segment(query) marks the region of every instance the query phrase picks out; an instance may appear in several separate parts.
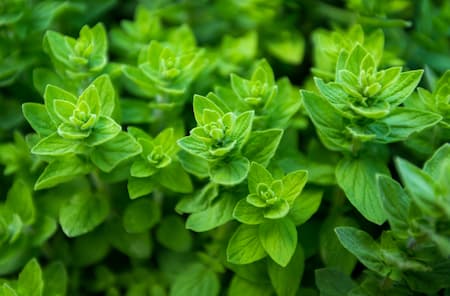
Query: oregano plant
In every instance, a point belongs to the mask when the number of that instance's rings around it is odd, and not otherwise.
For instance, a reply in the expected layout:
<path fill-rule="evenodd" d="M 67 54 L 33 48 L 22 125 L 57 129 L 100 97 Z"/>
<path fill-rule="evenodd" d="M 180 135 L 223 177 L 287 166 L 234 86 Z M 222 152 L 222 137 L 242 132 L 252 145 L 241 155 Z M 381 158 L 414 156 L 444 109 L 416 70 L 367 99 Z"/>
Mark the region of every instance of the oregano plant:
<path fill-rule="evenodd" d="M 263 1 L 105 1 L 17 0 L 0 2 L 0 227 L 0 296 L 104 295 L 231 296 L 310 296 L 450 295 L 450 46 L 448 40 L 450 5 L 447 1 L 423 0 Z"/>

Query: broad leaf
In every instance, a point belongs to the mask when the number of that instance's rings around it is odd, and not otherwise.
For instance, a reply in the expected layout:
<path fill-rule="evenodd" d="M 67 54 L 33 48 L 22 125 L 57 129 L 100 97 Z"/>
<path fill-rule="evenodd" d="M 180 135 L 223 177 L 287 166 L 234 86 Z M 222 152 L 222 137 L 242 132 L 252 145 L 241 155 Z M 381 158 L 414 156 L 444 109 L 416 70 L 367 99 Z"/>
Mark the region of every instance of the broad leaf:
<path fill-rule="evenodd" d="M 116 166 L 121 162 L 134 156 L 141 153 L 141 147 L 133 137 L 128 134 L 124 132 L 120 132 L 116 137 L 109 141 L 105 143 L 95 147 L 95 148 L 90 156 L 93 163 L 103 171 L 109 172 Z"/>
<path fill-rule="evenodd" d="M 198 263 L 194 263 L 181 272 L 175 279 L 171 287 L 169 296 L 183 296 L 187 295 L 206 296 L 215 296 L 219 295 L 220 287 L 220 283 L 218 278 L 216 274 L 210 269 Z"/>
<path fill-rule="evenodd" d="M 378 187 L 376 183 L 376 174 L 384 174 L 389 175 L 389 171 L 382 161 L 372 158 L 365 157 L 355 158 L 346 157 L 339 162 L 336 168 L 336 174 L 337 182 L 344 191 L 347 197 L 352 204 L 365 218 L 374 223 L 381 224 L 386 220 L 386 214 L 382 205 Z"/>
<path fill-rule="evenodd" d="M 159 222 L 161 215 L 161 211 L 159 206 L 154 200 L 142 198 L 132 202 L 128 205 L 123 214 L 123 218 L 122 219 L 124 228 L 127 232 L 132 233 L 137 233 L 146 231 L 153 227 L 157 223 Z"/>
<path fill-rule="evenodd" d="M 190 215 L 186 222 L 186 228 L 191 229 L 197 232 L 207 231 L 222 225 L 232 220 L 233 218 L 233 210 L 235 207 L 237 200 L 237 198 L 231 194 L 227 193 L 223 193 L 213 204 L 204 210 L 199 212 L 194 213 Z"/>
<path fill-rule="evenodd" d="M 243 147 L 242 154 L 250 160 L 261 164 L 267 166 L 270 161 L 273 157 L 277 149 L 284 131 L 280 129 L 268 129 L 270 130 L 259 131 L 255 131 L 251 133 L 247 142 Z"/>
<path fill-rule="evenodd" d="M 298 291 L 303 274 L 305 266 L 304 257 L 304 253 L 301 245 L 297 245 L 296 250 L 290 262 L 286 267 L 282 267 L 277 264 L 271 260 L 267 261 L 268 272 L 272 285 L 277 293 L 277 295 L 284 296 L 296 296 Z"/>
<path fill-rule="evenodd" d="M 294 253 L 297 246 L 297 231 L 294 223 L 289 218 L 280 219 L 266 222 L 259 225 L 259 238 L 264 249 L 275 262 L 281 266 L 286 267 L 290 261 Z"/>
<path fill-rule="evenodd" d="M 106 196 L 100 196 L 84 194 L 77 194 L 71 198 L 71 200 L 61 208 L 59 218 L 62 229 L 67 236 L 72 237 L 78 236 L 86 233 L 92 230 L 104 221 L 109 213 L 109 204 L 105 197 Z"/>
<path fill-rule="evenodd" d="M 259 234 L 259 227 L 252 225 L 247 225 L 243 224 L 238 227 L 230 239 L 228 244 L 227 251 L 227 260 L 232 263 L 237 264 L 248 264 L 259 260 L 263 258 L 267 255 L 260 241 Z"/>

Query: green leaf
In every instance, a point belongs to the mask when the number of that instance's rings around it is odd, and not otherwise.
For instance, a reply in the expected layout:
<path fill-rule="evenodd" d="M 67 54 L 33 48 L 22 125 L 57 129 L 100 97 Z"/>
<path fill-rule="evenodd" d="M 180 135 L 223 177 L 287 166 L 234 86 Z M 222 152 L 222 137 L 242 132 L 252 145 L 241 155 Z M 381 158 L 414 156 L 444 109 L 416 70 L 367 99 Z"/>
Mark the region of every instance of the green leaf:
<path fill-rule="evenodd" d="M 252 124 L 254 116 L 254 111 L 248 111 L 239 115 L 236 119 L 230 133 L 230 138 L 236 140 L 237 142 L 237 147 L 242 147 L 247 141 L 249 137 L 252 128 Z"/>
<path fill-rule="evenodd" d="M 89 137 L 84 140 L 90 146 L 96 146 L 106 142 L 112 139 L 119 134 L 121 130 L 121 126 L 109 117 L 99 116 L 98 120 L 93 128 Z"/>
<path fill-rule="evenodd" d="M 135 201 L 133 201 L 128 205 L 123 214 L 123 218 L 122 218 L 124 229 L 129 233 L 137 233 L 146 231 L 153 227 L 157 223 L 158 223 L 161 217 L 161 211 L 159 206 L 154 200 L 142 198 Z"/>
<path fill-rule="evenodd" d="M 263 166 L 260 164 L 252 161 L 251 166 L 248 175 L 248 184 L 249 192 L 252 193 L 257 193 L 257 186 L 259 183 L 263 183 L 267 185 L 268 185 L 272 184 L 273 180 L 273 178 L 269 171 Z"/>
<path fill-rule="evenodd" d="M 160 224 L 157 229 L 156 233 L 156 237 L 159 243 L 171 250 L 177 252 L 186 252 L 190 250 L 193 242 L 191 234 L 184 226 L 184 222 L 180 216 L 171 215 L 163 218 Z"/>
<path fill-rule="evenodd" d="M 148 259 L 150 256 L 152 251 L 153 245 L 149 232 L 134 233 L 130 233 L 126 232 L 119 218 L 118 219 L 107 224 L 107 232 L 111 245 L 121 252 L 127 256 L 131 258 L 140 259 Z"/>
<path fill-rule="evenodd" d="M 66 294 L 68 281 L 68 277 L 67 272 L 63 263 L 61 262 L 54 262 L 45 267 L 43 275 L 45 286 L 44 284 L 44 289 L 43 296 L 67 295 Z"/>
<path fill-rule="evenodd" d="M 336 296 L 349 295 L 348 293 L 357 286 L 352 280 L 349 276 L 338 270 L 333 268 L 324 268 L 320 269 L 315 269 L 315 281 L 318 288 L 321 296 Z"/>
<path fill-rule="evenodd" d="M 109 213 L 109 204 L 105 197 L 103 196 L 90 195 L 81 193 L 73 196 L 68 203 L 67 203 L 60 209 L 59 221 L 64 232 L 69 237 L 75 237 L 89 232 L 99 225 L 105 220 Z"/>
<path fill-rule="evenodd" d="M 266 167 L 275 154 L 283 134 L 283 130 L 279 129 L 268 129 L 270 130 L 259 131 L 255 131 L 251 133 L 247 142 L 242 151 L 242 155 L 246 157 L 251 161 L 258 162 Z"/>
<path fill-rule="evenodd" d="M 149 194 L 153 191 L 155 185 L 152 180 L 152 178 L 138 178 L 130 177 L 128 180 L 127 188 L 129 193 L 130 199 L 135 199 L 142 196 Z"/>
<path fill-rule="evenodd" d="M 445 175 L 445 170 L 446 162 L 448 162 L 450 158 L 450 144 L 446 143 L 436 150 L 433 155 L 429 160 L 425 162 L 423 169 L 426 173 L 436 180 L 438 180 Z M 448 72 L 450 76 L 450 71 L 448 71 Z"/>
<path fill-rule="evenodd" d="M 265 219 L 264 218 L 264 210 L 260 208 L 255 207 L 247 202 L 245 199 L 241 199 L 236 205 L 233 211 L 233 217 L 240 222 L 245 224 L 256 225 L 263 223 Z"/>
<path fill-rule="evenodd" d="M 390 132 L 385 136 L 375 139 L 381 143 L 387 143 L 404 140 L 409 137 L 412 133 L 416 133 L 421 131 L 438 123 L 442 118 L 440 115 L 430 112 L 406 108 L 396 108 L 387 116 L 377 121 L 376 124 L 386 124 L 389 128 Z"/>
<path fill-rule="evenodd" d="M 330 216 L 325 219 L 319 231 L 319 248 L 321 258 L 326 267 L 335 268 L 347 275 L 350 276 L 358 261 L 355 256 L 343 247 L 335 233 L 334 229 L 339 226 L 352 226 L 357 227 L 358 225 L 354 219 L 344 216 Z"/>
<path fill-rule="evenodd" d="M 190 154 L 192 154 L 198 157 L 200 157 L 204 159 L 208 157 L 208 153 L 209 147 L 203 142 L 197 139 L 192 136 L 187 136 L 178 140 L 177 143 L 181 148 Z"/>
<path fill-rule="evenodd" d="M 209 165 L 207 160 L 203 158 L 183 150 L 182 150 L 178 152 L 178 159 L 181 164 L 183 167 L 187 172 L 196 176 L 199 178 L 204 178 L 208 177 L 208 169 Z"/>
<path fill-rule="evenodd" d="M 35 220 L 36 214 L 36 210 L 33 202 L 32 193 L 30 189 L 26 183 L 22 179 L 17 179 L 9 190 L 7 194 L 6 202 L 6 206 L 12 211 L 20 216 L 20 218 L 25 225 L 31 225 Z"/>
<path fill-rule="evenodd" d="M 303 189 L 306 184 L 308 176 L 308 172 L 305 170 L 299 170 L 290 173 L 282 178 L 283 186 L 283 190 L 281 195 L 283 199 L 287 200 L 289 203 L 293 203 L 295 199 L 299 196 Z"/>
<path fill-rule="evenodd" d="M 324 98 L 322 96 L 318 96 L 312 92 L 306 91 L 300 91 L 303 99 L 304 106 L 315 126 L 318 131 L 320 139 L 327 148 L 334 151 L 351 151 L 351 143 L 349 137 L 345 133 L 345 129 L 347 125 L 339 111 Z"/>
<path fill-rule="evenodd" d="M 162 169 L 155 175 L 155 179 L 163 186 L 175 192 L 182 193 L 189 193 L 193 191 L 193 186 L 190 178 L 188 174 L 184 171 L 182 166 L 177 162 L 172 162 L 170 165 Z"/>
<path fill-rule="evenodd" d="M 112 116 L 116 105 L 116 100 L 115 91 L 111 81 L 108 75 L 101 75 L 94 80 L 91 85 L 95 86 L 98 92 L 99 98 L 100 110 L 99 115 L 103 116 L 108 117 Z"/>
<path fill-rule="evenodd" d="M 216 200 L 213 204 L 204 210 L 191 214 L 188 218 L 186 222 L 186 228 L 198 232 L 202 232 L 210 230 L 222 225 L 232 220 L 233 218 L 233 210 L 236 205 L 237 201 L 236 197 L 229 193 L 222 193 Z"/>
<path fill-rule="evenodd" d="M 415 202 L 420 208 L 423 211 L 429 215 L 434 216 L 439 213 L 440 209 L 437 203 L 437 198 L 440 194 L 439 186 L 435 182 L 433 178 L 409 162 L 398 157 L 395 162 L 402 181 L 405 185 L 406 190 L 408 191 Z"/>
<path fill-rule="evenodd" d="M 0 295 L 5 296 L 19 296 L 16 292 L 9 284 L 5 283 L 3 283 L 3 284 L 0 288 Z"/>
<path fill-rule="evenodd" d="M 378 185 L 380 189 L 380 193 L 382 201 L 391 229 L 395 231 L 407 231 L 408 227 L 409 198 L 398 182 L 387 176 L 379 175 L 377 178 Z"/>
<path fill-rule="evenodd" d="M 360 262 L 370 269 L 379 273 L 383 275 L 383 271 L 385 271 L 384 262 L 383 264 L 382 258 L 381 249 L 379 245 L 374 241 L 370 235 L 363 231 L 349 226 L 336 227 L 335 231 L 341 243 L 346 249 L 357 257 Z"/>
<path fill-rule="evenodd" d="M 91 165 L 80 158 L 73 156 L 69 156 L 65 157 L 60 157 L 54 160 L 48 164 L 42 173 L 39 177 L 34 186 L 34 190 L 40 190 L 52 187 L 70 180 L 77 176 L 88 174 L 91 171 L 92 167 Z"/>
<path fill-rule="evenodd" d="M 220 287 L 220 282 L 217 276 L 213 271 L 198 263 L 194 263 L 181 272 L 175 279 L 171 287 L 169 296 L 184 296 L 188 295 L 205 296 L 215 296 L 219 295 Z"/>
<path fill-rule="evenodd" d="M 209 173 L 212 181 L 218 184 L 225 185 L 235 185 L 241 183 L 247 176 L 249 169 L 250 164 L 248 159 L 244 157 L 240 156 L 236 156 L 228 160 L 223 160 L 219 161 L 210 168 Z"/>
<path fill-rule="evenodd" d="M 365 157 L 355 158 L 346 157 L 337 164 L 336 173 L 337 182 L 344 191 L 347 197 L 352 204 L 367 220 L 380 225 L 386 220 L 386 214 L 382 205 L 378 187 L 376 183 L 376 174 L 382 174 L 389 175 L 389 171 L 386 166 L 382 161 L 372 158 Z"/>
<path fill-rule="evenodd" d="M 240 295 L 244 293 L 249 296 L 269 296 L 273 295 L 273 291 L 272 287 L 268 284 L 263 284 L 255 282 L 252 282 L 240 277 L 241 276 L 234 275 L 229 287 L 227 295 L 229 296 Z"/>
<path fill-rule="evenodd" d="M 267 261 L 268 272 L 272 285 L 276 291 L 277 295 L 284 296 L 296 296 L 298 291 L 303 274 L 305 266 L 304 257 L 304 253 L 301 245 L 297 245 L 295 252 L 291 260 L 288 265 L 284 268 L 275 263 L 271 260 Z"/>
<path fill-rule="evenodd" d="M 203 121 L 203 114 L 204 110 L 208 109 L 214 111 L 215 111 L 223 117 L 224 113 L 222 109 L 221 109 L 213 102 L 208 98 L 203 96 L 198 95 L 194 95 L 193 102 L 193 108 L 194 114 L 196 121 L 200 126 L 205 124 L 208 123 Z"/>
<path fill-rule="evenodd" d="M 100 145 L 95 147 L 90 156 L 93 163 L 103 171 L 105 172 L 109 172 L 116 166 L 121 162 L 134 156 L 141 153 L 142 149 L 135 139 L 130 135 L 124 132 L 120 132 L 116 137 L 109 141 Z"/>
<path fill-rule="evenodd" d="M 54 122 L 50 118 L 44 105 L 36 103 L 25 103 L 22 105 L 22 109 L 24 116 L 31 126 L 41 137 L 45 137 L 53 133 L 56 129 Z"/>
<path fill-rule="evenodd" d="M 17 284 L 17 291 L 19 295 L 36 296 L 41 296 L 43 292 L 44 284 L 42 277 L 42 272 L 39 264 L 36 259 L 32 259 L 32 260 L 28 262 L 22 271 L 20 272 Z"/>
<path fill-rule="evenodd" d="M 294 223 L 289 218 L 280 219 L 266 222 L 259 225 L 259 238 L 264 249 L 275 262 L 285 268 L 291 260 L 297 246 L 297 231 Z"/>
<path fill-rule="evenodd" d="M 268 51 L 274 56 L 278 59 L 285 63 L 293 65 L 298 65 L 302 61 L 304 53 L 305 42 L 303 37 L 300 32 L 296 31 L 282 31 L 277 34 L 276 38 L 268 40 L 266 44 Z"/>
<path fill-rule="evenodd" d="M 424 70 L 414 70 L 411 71 L 400 73 L 398 80 L 391 84 L 386 88 L 381 91 L 376 97 L 377 100 L 385 101 L 390 103 L 392 105 L 396 106 L 400 104 L 410 96 L 417 86 L 421 79 Z"/>
<path fill-rule="evenodd" d="M 55 132 L 47 137 L 41 139 L 31 150 L 32 153 L 40 155 L 53 155 L 51 156 L 59 155 L 63 155 L 77 152 L 81 150 L 81 143 L 75 140 L 65 139 L 61 137 Z"/>
<path fill-rule="evenodd" d="M 323 192 L 318 190 L 307 190 L 302 192 L 300 196 L 296 198 L 291 207 L 289 212 L 289 216 L 292 220 L 297 226 L 302 224 L 309 220 L 313 214 L 317 211 L 321 203 Z"/>
<path fill-rule="evenodd" d="M 56 124 L 60 124 L 61 120 L 56 112 L 55 107 L 54 100 L 64 100 L 74 104 L 76 104 L 78 100 L 76 96 L 60 88 L 52 85 L 47 85 L 44 95 L 45 106 L 47 110 L 48 114 L 51 119 Z"/>
<path fill-rule="evenodd" d="M 227 259 L 230 263 L 239 264 L 248 264 L 259 260 L 265 257 L 267 254 L 264 249 L 259 238 L 259 226 L 241 224 L 236 230 L 230 239 L 228 244 L 227 251 Z"/>

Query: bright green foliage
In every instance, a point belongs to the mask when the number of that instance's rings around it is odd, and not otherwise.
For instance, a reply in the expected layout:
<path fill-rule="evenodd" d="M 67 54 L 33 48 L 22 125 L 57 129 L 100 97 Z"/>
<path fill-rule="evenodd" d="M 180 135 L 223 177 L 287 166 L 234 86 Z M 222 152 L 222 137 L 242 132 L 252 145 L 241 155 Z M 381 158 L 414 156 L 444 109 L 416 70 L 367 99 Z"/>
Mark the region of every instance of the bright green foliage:
<path fill-rule="evenodd" d="M 184 151 L 204 159 L 208 162 L 208 174 L 213 182 L 225 185 L 234 185 L 243 181 L 246 177 L 248 173 L 251 159 L 266 164 L 273 155 L 278 145 L 283 131 L 278 129 L 267 130 L 260 132 L 252 132 L 252 126 L 254 118 L 254 111 L 247 111 L 237 115 L 232 112 L 225 113 L 215 102 L 208 97 L 195 96 L 193 104 L 195 117 L 198 126 L 190 131 L 190 135 L 177 141 L 179 145 Z M 259 154 L 251 153 L 255 150 L 260 150 Z"/>
<path fill-rule="evenodd" d="M 52 296 L 75 295 L 178 296 L 201 295 L 309 296 L 450 295 L 450 112 L 450 45 L 449 41 L 450 1 L 437 0 L 370 0 L 320 1 L 306 0 L 126 1 L 0 0 L 0 172 L 0 296 Z"/>
<path fill-rule="evenodd" d="M 260 224 L 267 219 L 279 219 L 284 217 L 288 214 L 296 199 L 300 194 L 306 182 L 307 176 L 307 171 L 299 171 L 293 172 L 278 180 L 275 180 L 270 173 L 262 166 L 256 163 L 252 163 L 248 176 L 248 183 L 249 195 L 237 204 L 233 214 L 238 221 L 248 224 Z"/>
<path fill-rule="evenodd" d="M 65 181 L 75 176 L 89 173 L 91 163 L 87 161 L 88 157 L 92 163 L 104 171 L 111 171 L 118 163 L 139 153 L 142 148 L 131 136 L 121 131 L 120 125 L 112 118 L 115 107 L 115 93 L 109 77 L 105 75 L 99 77 L 77 97 L 69 92 L 52 85 L 47 86 L 44 96 L 45 104 L 27 103 L 22 106 L 25 117 L 41 138 L 32 148 L 32 153 L 39 155 L 52 157 L 48 167 L 42 174 L 35 186 L 40 189 L 52 186 Z"/>
<path fill-rule="evenodd" d="M 184 193 L 188 193 L 192 191 L 192 184 L 189 176 L 182 168 L 180 164 L 177 160 L 176 154 L 179 149 L 176 143 L 176 139 L 174 134 L 174 130 L 170 128 L 162 131 L 153 139 L 143 131 L 136 128 L 130 128 L 129 131 L 137 140 L 142 147 L 142 151 L 140 157 L 136 158 L 131 167 L 130 172 L 130 178 L 128 184 L 128 188 L 131 198 L 136 198 L 142 195 L 150 193 L 155 186 L 154 183 L 158 183 L 167 188 L 176 192 Z"/>
<path fill-rule="evenodd" d="M 157 103 L 180 103 L 178 98 L 184 94 L 192 81 L 204 67 L 204 62 L 202 59 L 203 51 L 196 48 L 195 39 L 188 27 L 183 26 L 171 32 L 166 43 L 153 40 L 146 46 L 141 49 L 137 61 L 137 67 L 131 66 L 125 66 L 123 70 L 125 75 L 132 83 L 130 87 L 130 91 L 146 97 L 152 97 L 159 96 L 163 100 Z M 180 44 L 174 42 L 180 38 L 186 39 Z M 176 101 L 169 101 L 168 97 L 173 99 Z"/>

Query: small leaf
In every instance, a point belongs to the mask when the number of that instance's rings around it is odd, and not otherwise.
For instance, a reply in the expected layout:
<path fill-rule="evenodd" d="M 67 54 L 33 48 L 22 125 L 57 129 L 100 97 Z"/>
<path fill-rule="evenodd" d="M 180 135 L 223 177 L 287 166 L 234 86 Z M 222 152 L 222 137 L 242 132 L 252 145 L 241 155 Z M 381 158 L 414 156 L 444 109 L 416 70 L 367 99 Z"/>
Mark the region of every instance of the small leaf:
<path fill-rule="evenodd" d="M 233 212 L 233 217 L 240 222 L 246 224 L 254 225 L 261 224 L 265 219 L 264 220 L 263 210 L 260 208 L 255 207 L 251 205 L 244 199 L 241 199 L 236 205 Z"/>
<path fill-rule="evenodd" d="M 34 186 L 34 190 L 40 190 L 52 187 L 70 180 L 77 176 L 87 174 L 91 171 L 92 167 L 90 164 L 75 156 L 68 156 L 66 157 L 60 157 L 49 163 L 39 177 Z"/>
<path fill-rule="evenodd" d="M 204 210 L 199 212 L 194 213 L 190 215 L 186 222 L 186 228 L 191 229 L 197 232 L 202 232 L 210 230 L 222 225 L 232 220 L 233 218 L 233 210 L 237 202 L 237 198 L 229 193 L 222 193 L 213 204 Z"/>
<path fill-rule="evenodd" d="M 193 242 L 191 234 L 184 226 L 184 221 L 179 216 L 171 215 L 163 218 L 156 232 L 156 237 L 159 243 L 171 250 L 177 252 L 186 252 L 190 250 Z"/>
<path fill-rule="evenodd" d="M 127 133 L 121 131 L 116 137 L 109 141 L 100 145 L 95 147 L 95 148 L 90 156 L 93 163 L 98 167 L 105 172 L 109 172 L 121 162 L 134 156 L 142 152 L 142 148 L 133 137 Z"/>
<path fill-rule="evenodd" d="M 225 185 L 235 185 L 240 183 L 246 179 L 249 169 L 249 162 L 246 158 L 241 156 L 237 156 L 229 160 L 224 160 L 220 161 L 210 168 L 209 173 L 212 181 L 218 184 Z"/>
<path fill-rule="evenodd" d="M 30 225 L 35 221 L 36 211 L 33 201 L 32 197 L 32 193 L 30 189 L 26 183 L 22 179 L 17 179 L 9 190 L 7 195 L 6 202 L 6 206 L 15 213 L 19 215 L 22 222 L 26 225 Z"/>
<path fill-rule="evenodd" d="M 377 100 L 389 102 L 392 105 L 396 106 L 400 104 L 410 96 L 417 86 L 421 79 L 424 70 L 414 70 L 410 71 L 401 73 L 395 83 L 393 83 L 388 87 L 382 90 L 376 97 Z"/>
<path fill-rule="evenodd" d="M 41 137 L 45 137 L 55 132 L 56 128 L 55 124 L 50 118 L 44 105 L 36 103 L 25 103 L 22 105 L 22 109 L 24 116 L 29 123 L 32 127 Z"/>
<path fill-rule="evenodd" d="M 31 152 L 35 154 L 42 155 L 63 155 L 71 153 L 77 153 L 81 148 L 81 142 L 74 140 L 65 139 L 61 137 L 55 132 L 50 135 L 42 139 L 32 148 Z"/>
<path fill-rule="evenodd" d="M 193 108 L 194 114 L 196 121 L 200 126 L 206 124 L 206 122 L 203 122 L 203 114 L 204 110 L 208 109 L 214 111 L 215 111 L 222 116 L 224 115 L 224 112 L 213 102 L 207 97 L 202 96 L 198 95 L 194 95 L 193 102 Z"/>
<path fill-rule="evenodd" d="M 389 115 L 377 121 L 377 124 L 386 124 L 389 128 L 389 133 L 385 136 L 381 137 L 377 137 L 377 141 L 381 143 L 389 143 L 403 140 L 409 137 L 411 134 L 419 132 L 438 123 L 442 118 L 440 115 L 430 112 L 406 108 L 395 108 Z"/>
<path fill-rule="evenodd" d="M 294 253 L 297 246 L 297 231 L 294 223 L 288 218 L 270 221 L 269 221 L 259 225 L 259 238 L 264 249 L 275 262 L 281 266 L 286 267 L 290 261 Z"/>
<path fill-rule="evenodd" d="M 350 277 L 342 272 L 336 269 L 332 268 L 324 268 L 320 269 L 315 269 L 315 281 L 318 288 L 321 296 L 335 296 L 350 295 L 349 292 L 354 288 L 358 286 L 354 283 Z"/>
<path fill-rule="evenodd" d="M 385 271 L 384 264 L 382 260 L 381 249 L 379 245 L 374 241 L 370 235 L 363 231 L 352 227 L 346 226 L 336 227 L 335 231 L 341 243 L 346 249 L 357 257 L 361 263 L 363 263 L 366 267 L 383 275 L 383 271 Z"/>
<path fill-rule="evenodd" d="M 194 263 L 188 267 L 176 277 L 171 287 L 169 296 L 184 296 L 188 295 L 205 296 L 215 296 L 219 295 L 220 287 L 220 282 L 217 276 L 213 271 L 198 263 Z"/>
<path fill-rule="evenodd" d="M 99 196 L 84 194 L 80 193 L 72 197 L 70 201 L 61 208 L 59 218 L 62 229 L 68 237 L 73 237 L 81 235 L 91 231 L 92 230 L 104 221 L 109 213 L 109 205 L 104 196 Z"/>
<path fill-rule="evenodd" d="M 283 189 L 281 197 L 291 203 L 297 198 L 302 191 L 307 182 L 308 174 L 307 170 L 299 170 L 290 173 L 282 178 L 283 185 Z"/>
<path fill-rule="evenodd" d="M 347 197 L 352 204 L 365 218 L 374 223 L 381 225 L 386 219 L 386 214 L 382 205 L 378 187 L 376 183 L 376 174 L 384 174 L 389 175 L 389 171 L 384 163 L 376 159 L 367 157 L 359 158 L 352 158 L 346 157 L 339 162 L 336 168 L 336 174 L 337 182 L 344 191 Z"/>
<path fill-rule="evenodd" d="M 260 183 L 264 183 L 264 184 L 268 185 L 272 184 L 273 180 L 273 178 L 269 171 L 263 166 L 260 164 L 252 161 L 248 176 L 248 184 L 249 192 L 252 193 L 257 193 L 257 185 Z"/>
<path fill-rule="evenodd" d="M 283 130 L 279 129 L 268 129 L 270 130 L 259 131 L 255 131 L 251 133 L 249 138 L 246 144 L 243 148 L 242 153 L 245 156 L 250 160 L 261 164 L 267 166 L 275 154 L 283 134 Z"/>
<path fill-rule="evenodd" d="M 58 87 L 51 85 L 47 85 L 44 95 L 45 106 L 51 119 L 52 119 L 55 124 L 59 124 L 62 122 L 61 121 L 55 109 L 54 101 L 57 100 L 64 100 L 74 104 L 76 104 L 78 99 L 76 96 Z"/>
<path fill-rule="evenodd" d="M 318 96 L 312 92 L 306 91 L 300 91 L 303 99 L 304 106 L 315 126 L 318 131 L 320 139 L 327 148 L 334 151 L 351 151 L 351 141 L 345 133 L 347 124 L 342 116 L 336 108 L 322 96 Z"/>
<path fill-rule="evenodd" d="M 432 177 L 427 174 L 412 164 L 405 160 L 397 158 L 395 162 L 400 175 L 401 179 L 405 185 L 406 190 L 408 191 L 415 202 L 420 208 L 423 211 L 429 215 L 434 216 L 439 213 L 439 207 L 437 202 L 437 198 L 439 195 L 439 189 L 438 184 L 436 184 Z"/>
<path fill-rule="evenodd" d="M 241 224 L 236 230 L 230 239 L 228 244 L 227 251 L 227 260 L 232 263 L 237 264 L 248 264 L 259 260 L 263 258 L 267 255 L 260 241 L 259 236 L 259 226 Z"/>
<path fill-rule="evenodd" d="M 32 260 L 28 262 L 22 271 L 20 272 L 17 284 L 17 290 L 19 295 L 36 296 L 41 296 L 43 292 L 44 284 L 42 277 L 42 272 L 39 264 L 36 259 L 32 259 Z"/>
<path fill-rule="evenodd" d="M 335 233 L 335 228 L 339 226 L 352 226 L 357 227 L 358 225 L 354 219 L 344 216 L 330 216 L 325 219 L 319 231 L 319 248 L 321 258 L 326 267 L 335 268 L 347 275 L 350 276 L 358 261 L 357 258 L 343 247 Z"/>
<path fill-rule="evenodd" d="M 277 293 L 277 295 L 288 296 L 296 296 L 298 291 L 303 274 L 305 266 L 304 257 L 304 253 L 301 245 L 297 245 L 295 252 L 289 264 L 284 268 L 270 260 L 267 262 L 268 272 L 272 285 Z"/>
<path fill-rule="evenodd" d="M 308 190 L 303 192 L 302 192 L 300 196 L 294 201 L 290 209 L 289 216 L 294 222 L 297 226 L 302 224 L 309 220 L 313 214 L 317 211 L 321 203 L 323 192 L 316 190 Z"/>
<path fill-rule="evenodd" d="M 44 270 L 43 276 L 45 285 L 44 286 L 44 290 L 43 295 L 46 296 L 62 295 L 66 295 L 68 281 L 68 277 L 67 272 L 63 263 L 59 262 L 55 262 L 46 266 Z"/>
<path fill-rule="evenodd" d="M 125 230 L 129 233 L 137 233 L 146 231 L 153 227 L 157 223 L 159 222 L 161 215 L 161 211 L 159 206 L 154 200 L 142 198 L 137 200 L 130 203 L 125 210 L 123 214 L 123 225 Z"/>
<path fill-rule="evenodd" d="M 127 186 L 130 198 L 131 199 L 135 199 L 142 196 L 149 194 L 153 191 L 155 185 L 152 181 L 152 178 L 138 178 L 130 177 L 128 180 L 128 184 Z"/>
<path fill-rule="evenodd" d="M 100 110 L 99 115 L 102 115 L 108 117 L 112 116 L 116 105 L 115 94 L 114 88 L 110 79 L 108 75 L 101 75 L 94 80 L 91 85 L 95 86 L 98 92 L 99 98 Z"/>
<path fill-rule="evenodd" d="M 172 162 L 170 165 L 162 169 L 155 175 L 155 179 L 163 186 L 175 192 L 182 193 L 189 193 L 193 191 L 193 186 L 190 178 L 188 174 L 184 171 L 182 166 L 177 162 Z"/>
<path fill-rule="evenodd" d="M 121 130 L 121 126 L 109 117 L 99 116 L 98 120 L 93 128 L 89 137 L 84 140 L 90 146 L 96 146 L 106 142 L 114 138 Z"/>
<path fill-rule="evenodd" d="M 380 192 L 383 205 L 387 215 L 387 218 L 391 227 L 395 231 L 407 231 L 408 227 L 409 198 L 398 182 L 386 176 L 381 175 L 377 177 L 378 185 L 380 189 Z"/>

